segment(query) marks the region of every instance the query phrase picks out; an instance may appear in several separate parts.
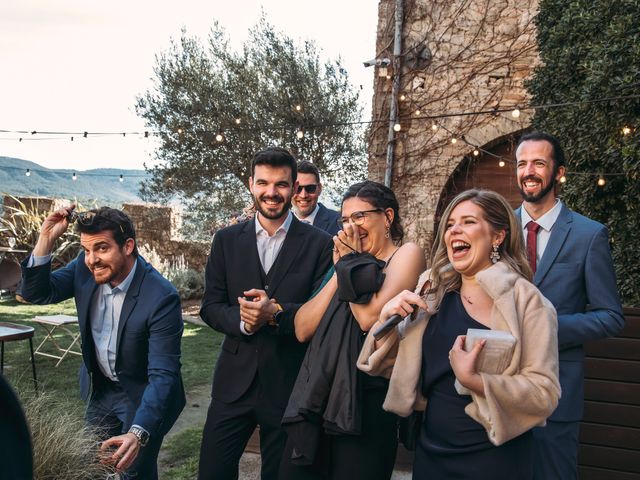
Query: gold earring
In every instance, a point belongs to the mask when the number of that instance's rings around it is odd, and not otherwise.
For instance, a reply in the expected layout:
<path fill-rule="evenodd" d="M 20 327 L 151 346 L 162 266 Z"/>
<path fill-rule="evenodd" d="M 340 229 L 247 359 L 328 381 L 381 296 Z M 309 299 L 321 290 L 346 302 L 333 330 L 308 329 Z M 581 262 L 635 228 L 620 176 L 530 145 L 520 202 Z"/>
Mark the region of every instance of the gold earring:
<path fill-rule="evenodd" d="M 390 225 L 388 224 L 386 224 L 385 238 L 389 238 L 390 236 Z"/>

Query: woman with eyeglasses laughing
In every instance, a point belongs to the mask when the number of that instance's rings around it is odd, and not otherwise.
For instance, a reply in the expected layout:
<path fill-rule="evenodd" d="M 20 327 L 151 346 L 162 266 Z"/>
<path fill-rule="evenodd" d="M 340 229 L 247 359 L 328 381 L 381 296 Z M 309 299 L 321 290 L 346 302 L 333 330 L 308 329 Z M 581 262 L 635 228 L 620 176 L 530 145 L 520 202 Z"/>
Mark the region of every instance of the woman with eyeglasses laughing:
<path fill-rule="evenodd" d="M 386 379 L 369 377 L 357 371 L 356 361 L 366 333 L 377 320 L 383 305 L 402 290 L 415 287 L 419 275 L 425 265 L 423 250 L 414 243 L 402 244 L 403 234 L 397 200 L 392 190 L 376 182 L 366 181 L 351 186 L 344 195 L 338 223 L 341 229 L 334 238 L 334 267 L 328 272 L 323 286 L 297 313 L 295 319 L 296 336 L 302 342 L 310 343 L 290 399 L 283 421 L 289 436 L 280 474 L 281 479 L 312 479 L 385 480 L 391 478 L 397 447 L 397 417 L 381 409 L 388 383 Z"/>

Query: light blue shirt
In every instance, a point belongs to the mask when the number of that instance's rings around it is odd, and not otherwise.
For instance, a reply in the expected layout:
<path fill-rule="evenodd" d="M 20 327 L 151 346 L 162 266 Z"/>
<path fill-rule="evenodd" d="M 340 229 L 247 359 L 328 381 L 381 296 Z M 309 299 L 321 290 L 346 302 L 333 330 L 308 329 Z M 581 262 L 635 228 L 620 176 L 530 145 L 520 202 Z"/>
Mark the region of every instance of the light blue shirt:
<path fill-rule="evenodd" d="M 92 335 L 94 340 L 97 362 L 100 369 L 105 376 L 113 381 L 118 381 L 115 369 L 118 329 L 123 303 L 128 289 L 133 279 L 137 264 L 137 258 L 131 270 L 125 279 L 117 286 L 113 288 L 107 283 L 98 286 L 92 298 L 90 310 L 91 327 Z"/>

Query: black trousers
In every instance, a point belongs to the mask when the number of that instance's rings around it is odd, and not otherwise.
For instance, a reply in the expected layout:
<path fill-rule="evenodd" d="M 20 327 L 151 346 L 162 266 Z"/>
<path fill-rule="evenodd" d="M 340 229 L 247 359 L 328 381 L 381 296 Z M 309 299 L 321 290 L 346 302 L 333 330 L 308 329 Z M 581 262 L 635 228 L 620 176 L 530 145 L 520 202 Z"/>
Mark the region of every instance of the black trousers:
<path fill-rule="evenodd" d="M 212 399 L 204 428 L 199 463 L 199 480 L 238 480 L 238 467 L 239 461 L 249 439 L 258 424 L 260 426 L 261 472 L 261 480 L 277 480 L 279 467 L 287 435 L 281 427 L 281 422 L 285 407 L 273 406 L 264 396 L 257 375 L 249 389 L 238 401 L 227 403 Z"/>

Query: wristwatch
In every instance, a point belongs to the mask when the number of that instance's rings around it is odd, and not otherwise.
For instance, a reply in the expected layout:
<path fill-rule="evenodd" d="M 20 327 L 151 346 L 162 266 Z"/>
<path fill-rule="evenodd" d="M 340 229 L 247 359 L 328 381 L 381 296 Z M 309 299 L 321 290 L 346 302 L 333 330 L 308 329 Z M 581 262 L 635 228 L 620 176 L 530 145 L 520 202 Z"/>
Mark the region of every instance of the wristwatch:
<path fill-rule="evenodd" d="M 272 318 L 268 323 L 271 326 L 277 326 L 278 324 L 278 318 L 279 314 L 283 311 L 283 307 L 279 304 L 275 303 L 276 310 Z"/>
<path fill-rule="evenodd" d="M 140 427 L 133 425 L 135 426 L 131 426 L 128 432 L 134 434 L 137 438 L 139 442 L 141 447 L 142 447 L 146 446 L 149 440 L 149 434 L 147 431 Z"/>

